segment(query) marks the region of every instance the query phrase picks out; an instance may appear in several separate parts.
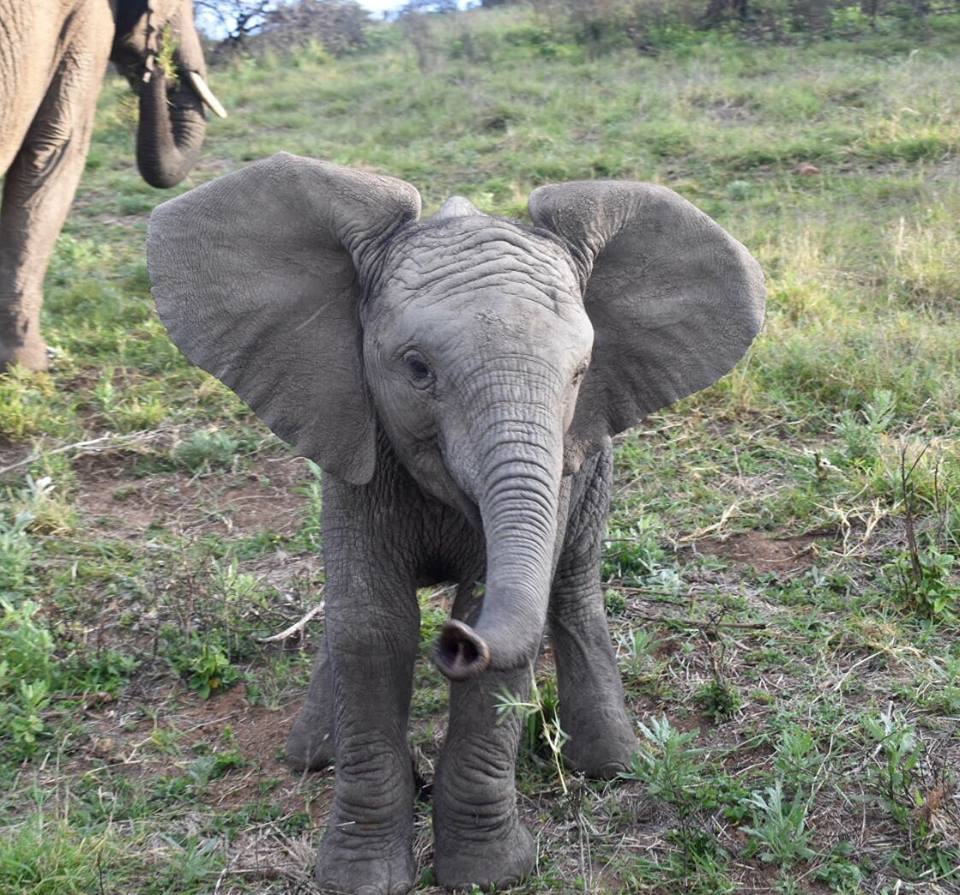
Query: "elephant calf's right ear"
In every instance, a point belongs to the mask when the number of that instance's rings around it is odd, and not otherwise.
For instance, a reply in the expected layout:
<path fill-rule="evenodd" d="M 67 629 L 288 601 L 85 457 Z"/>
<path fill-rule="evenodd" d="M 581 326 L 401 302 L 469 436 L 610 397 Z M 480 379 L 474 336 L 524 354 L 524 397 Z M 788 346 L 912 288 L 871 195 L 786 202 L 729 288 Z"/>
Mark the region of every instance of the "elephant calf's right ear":
<path fill-rule="evenodd" d="M 362 371 L 358 269 L 395 229 L 418 216 L 421 202 L 417 190 L 404 182 L 282 153 L 204 185 L 158 207 L 151 217 L 148 251 L 149 271 L 160 318 L 185 356 L 233 389 L 281 439 L 337 477 L 359 485 L 370 479 L 374 466 L 376 425 Z"/>

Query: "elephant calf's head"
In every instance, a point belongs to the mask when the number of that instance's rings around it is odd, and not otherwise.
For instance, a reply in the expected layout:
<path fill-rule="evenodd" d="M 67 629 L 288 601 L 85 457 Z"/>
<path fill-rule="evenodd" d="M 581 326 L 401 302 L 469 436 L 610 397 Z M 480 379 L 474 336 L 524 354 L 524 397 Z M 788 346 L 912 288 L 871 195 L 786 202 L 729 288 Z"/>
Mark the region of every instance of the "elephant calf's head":
<path fill-rule="evenodd" d="M 593 329 L 583 305 L 576 269 L 569 252 L 552 236 L 481 214 L 463 199 L 453 199 L 436 216 L 422 224 L 410 226 L 391 243 L 371 301 L 362 305 L 363 355 L 366 377 L 380 421 L 405 465 L 428 493 L 487 521 L 493 468 L 526 464 L 528 472 L 549 481 L 551 493 L 559 479 L 564 436 L 573 418 L 579 387 L 591 359 Z"/>
<path fill-rule="evenodd" d="M 382 427 L 400 460 L 426 493 L 460 510 L 485 531 L 488 569 L 483 608 L 473 627 L 451 620 L 441 633 L 436 662 L 450 678 L 468 678 L 488 666 L 513 667 L 533 659 L 545 620 L 557 531 L 561 476 L 577 470 L 585 457 L 648 414 L 716 381 L 741 357 L 762 324 L 763 276 L 746 250 L 701 212 L 666 188 L 629 182 L 585 182 L 543 187 L 530 196 L 531 228 L 481 214 L 463 199 L 451 199 L 435 217 L 419 222 L 419 194 L 405 183 L 281 153 L 160 206 L 151 221 L 150 271 L 161 317 L 186 356 L 228 384 L 287 442 L 337 477 L 361 486 L 374 476 L 376 428 Z"/>

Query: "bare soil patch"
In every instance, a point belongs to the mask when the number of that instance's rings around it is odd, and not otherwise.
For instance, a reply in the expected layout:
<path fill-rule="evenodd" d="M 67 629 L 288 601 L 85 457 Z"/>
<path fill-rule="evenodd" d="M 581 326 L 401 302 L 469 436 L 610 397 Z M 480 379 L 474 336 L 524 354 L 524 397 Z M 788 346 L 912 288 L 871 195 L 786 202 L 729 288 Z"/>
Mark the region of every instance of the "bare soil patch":
<path fill-rule="evenodd" d="M 31 454 L 31 447 L 27 444 L 10 442 L 0 437 L 0 469 L 20 462 Z"/>
<path fill-rule="evenodd" d="M 698 551 L 725 559 L 740 565 L 753 567 L 757 572 L 776 572 L 794 574 L 804 571 L 812 566 L 817 556 L 818 535 L 804 535 L 780 538 L 767 536 L 759 532 L 743 532 L 724 538 L 709 538 L 698 541 L 695 547 Z"/>
<path fill-rule="evenodd" d="M 296 490 L 311 478 L 306 465 L 290 458 L 265 458 L 256 460 L 243 474 L 221 474 L 191 475 L 175 472 L 139 478 L 131 475 L 129 470 L 110 465 L 92 469 L 82 482 L 77 497 L 78 512 L 94 526 L 109 530 L 113 537 L 138 538 L 151 526 L 160 526 L 178 534 L 217 533 L 237 537 L 268 530 L 282 535 L 293 534 L 301 522 L 309 499 Z"/>

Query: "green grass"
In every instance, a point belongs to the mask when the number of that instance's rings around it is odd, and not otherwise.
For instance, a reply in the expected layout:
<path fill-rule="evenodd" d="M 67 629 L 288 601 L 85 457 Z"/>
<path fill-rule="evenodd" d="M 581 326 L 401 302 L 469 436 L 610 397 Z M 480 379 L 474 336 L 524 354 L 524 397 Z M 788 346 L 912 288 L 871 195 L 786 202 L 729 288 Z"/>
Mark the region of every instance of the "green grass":
<path fill-rule="evenodd" d="M 420 55 L 396 27 L 377 27 L 370 50 L 335 61 L 321 52 L 232 63 L 210 74 L 232 117 L 212 122 L 201 162 L 178 192 L 281 149 L 402 176 L 418 187 L 430 212 L 456 192 L 489 211 L 522 218 L 530 189 L 551 180 L 614 177 L 662 182 L 702 207 L 755 253 L 768 276 L 768 315 L 764 333 L 732 375 L 618 440 L 616 493 L 604 566 L 606 606 L 642 748 L 631 775 L 609 786 L 579 779 L 554 761 L 556 693 L 549 660 L 536 671 L 540 705 L 524 706 L 527 736 L 519 783 L 523 818 L 540 832 L 539 874 L 518 892 L 835 892 L 954 891 L 960 864 L 960 808 L 956 796 L 960 686 L 960 125 L 956 113 L 960 22 L 945 15 L 923 33 L 886 22 L 879 33 L 786 47 L 673 28 L 651 36 L 659 54 L 581 46 L 537 14 L 514 9 L 437 18 Z M 329 808 L 333 775 L 290 776 L 281 762 L 283 735 L 302 698 L 322 619 L 307 627 L 305 640 L 263 643 L 323 599 L 317 469 L 291 457 L 229 392 L 181 358 L 153 313 L 143 255 L 147 211 L 164 198 L 137 179 L 133 157 L 134 105 L 121 78 L 109 75 L 85 175 L 50 269 L 43 325 L 57 358 L 51 373 L 0 376 L 0 470 L 0 516 L 0 893 L 204 893 L 309 891 L 310 850 Z M 445 683 L 425 659 L 451 594 L 422 593 L 424 620 L 412 735 L 421 769 L 429 779 L 444 728 Z M 417 805 L 417 853 L 424 861 L 422 892 L 431 888 L 429 806 Z"/>

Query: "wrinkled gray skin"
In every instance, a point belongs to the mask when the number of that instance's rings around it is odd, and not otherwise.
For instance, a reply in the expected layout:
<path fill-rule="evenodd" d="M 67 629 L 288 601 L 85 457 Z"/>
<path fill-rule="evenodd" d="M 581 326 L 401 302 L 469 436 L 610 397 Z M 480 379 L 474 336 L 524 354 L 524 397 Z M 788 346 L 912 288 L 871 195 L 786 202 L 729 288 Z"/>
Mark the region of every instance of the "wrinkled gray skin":
<path fill-rule="evenodd" d="M 156 187 L 171 187 L 183 179 L 196 159 L 205 131 L 203 104 L 191 85 L 190 72 L 205 77 L 204 63 L 190 0 L 0 0 L 0 173 L 6 172 L 0 216 L 0 372 L 14 362 L 33 370 L 47 367 L 47 350 L 39 330 L 43 282 L 51 254 L 73 198 L 89 148 L 97 100 L 109 60 L 115 62 L 140 95 L 140 119 L 137 138 L 137 162 L 145 181 Z M 153 62 L 165 36 L 175 41 L 173 59 L 180 83 L 172 86 Z"/>
<path fill-rule="evenodd" d="M 460 583 L 453 611 L 439 638 L 434 661 L 452 681 L 449 727 L 433 787 L 436 879 L 446 887 L 504 885 L 530 872 L 536 856 L 532 836 L 519 824 L 513 782 L 520 721 L 496 718 L 496 694 L 506 689 L 525 699 L 543 631 L 548 627 L 555 651 L 566 758 L 578 770 L 605 778 L 628 766 L 635 743 L 605 619 L 599 576 L 602 531 L 611 491 L 611 437 L 655 410 L 711 383 L 731 368 L 761 327 L 763 276 L 745 249 L 693 206 L 662 187 L 626 182 L 571 183 L 537 189 L 529 201 L 535 229 L 480 214 L 465 199 L 451 199 L 436 216 L 420 223 L 418 193 L 402 182 L 281 153 L 158 207 L 151 219 L 149 265 L 160 316 L 185 355 L 230 385 L 285 441 L 323 466 L 327 637 L 303 711 L 288 740 L 288 756 L 296 768 L 318 768 L 336 758 L 335 798 L 317 869 L 318 881 L 330 890 L 372 895 L 407 892 L 414 882 L 412 808 L 415 785 L 406 741 L 419 620 L 416 587 L 449 580 Z"/>

